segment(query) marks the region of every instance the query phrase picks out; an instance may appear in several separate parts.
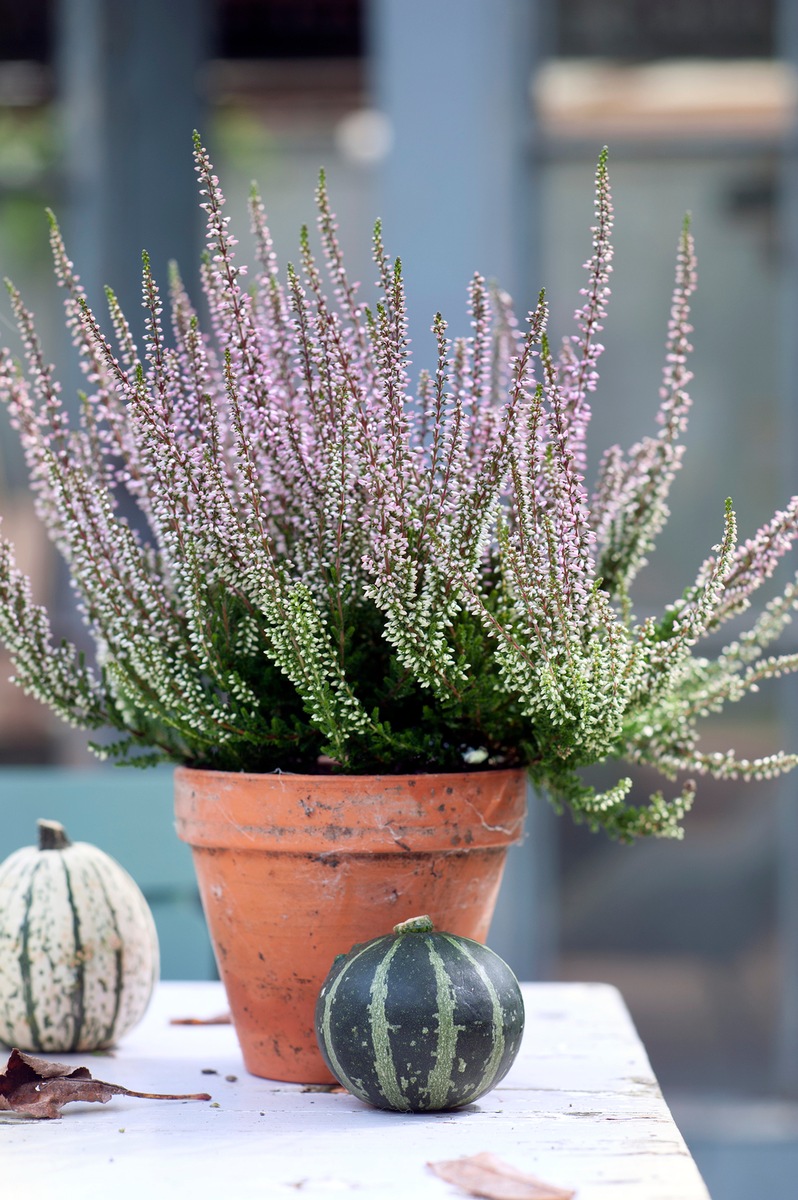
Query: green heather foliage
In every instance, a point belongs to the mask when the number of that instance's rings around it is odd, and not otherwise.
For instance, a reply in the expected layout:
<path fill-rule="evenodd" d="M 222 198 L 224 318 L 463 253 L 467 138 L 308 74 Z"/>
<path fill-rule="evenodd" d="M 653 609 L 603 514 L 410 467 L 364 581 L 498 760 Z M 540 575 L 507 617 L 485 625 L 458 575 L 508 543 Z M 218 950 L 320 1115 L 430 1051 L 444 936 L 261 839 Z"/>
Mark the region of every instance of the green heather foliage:
<path fill-rule="evenodd" d="M 798 532 L 798 497 L 742 546 L 729 503 L 720 536 L 694 581 L 660 618 L 635 619 L 631 587 L 668 515 L 666 497 L 681 459 L 688 400 L 689 304 L 696 272 L 690 231 L 681 232 L 656 433 L 626 451 L 615 445 L 604 455 L 592 495 L 585 485 L 585 443 L 611 267 L 611 205 L 605 152 L 598 162 L 593 246 L 574 333 L 556 349 L 549 343 L 544 295 L 519 327 L 508 298 L 475 274 L 469 289 L 471 333 L 452 339 L 440 314 L 432 323 L 431 368 L 411 382 L 401 266 L 387 257 L 378 224 L 373 238 L 381 301 L 370 311 L 347 278 L 322 175 L 318 190 L 320 261 L 303 229 L 297 267 L 280 276 L 259 196 L 250 201 L 259 262 L 247 289 L 210 161 L 197 138 L 194 151 L 208 230 L 202 278 L 210 321 L 204 330 L 175 270 L 166 307 L 144 256 L 145 343 L 141 352 L 112 293 L 108 333 L 93 314 L 52 219 L 51 240 L 68 325 L 88 383 L 77 422 L 70 422 L 23 299 L 8 285 L 25 346 L 26 371 L 5 351 L 0 362 L 0 391 L 22 440 L 40 518 L 68 564 L 83 618 L 97 648 L 93 664 L 54 634 L 7 542 L 0 540 L 0 635 L 12 656 L 16 682 L 77 727 L 100 732 L 97 753 L 141 765 L 160 759 L 225 770 L 407 772 L 522 765 L 558 806 L 615 837 L 677 836 L 695 785 L 677 783 L 674 798 L 629 799 L 629 779 L 598 795 L 582 778 L 582 767 L 609 760 L 650 764 L 669 780 L 697 774 L 765 778 L 796 765 L 796 756 L 781 754 L 750 762 L 699 751 L 698 720 L 798 664 L 798 655 L 768 655 L 796 605 L 798 578 L 766 606 L 750 628 L 709 659 L 696 652 L 701 639 L 749 608 L 751 595 L 772 573 Z"/>

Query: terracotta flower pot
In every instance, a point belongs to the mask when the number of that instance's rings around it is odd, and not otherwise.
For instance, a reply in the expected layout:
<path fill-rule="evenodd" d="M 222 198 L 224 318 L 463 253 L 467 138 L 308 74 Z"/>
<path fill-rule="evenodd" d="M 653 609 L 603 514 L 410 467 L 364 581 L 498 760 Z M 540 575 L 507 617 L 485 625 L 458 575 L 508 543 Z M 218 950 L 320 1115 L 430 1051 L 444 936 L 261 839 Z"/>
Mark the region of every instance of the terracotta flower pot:
<path fill-rule="evenodd" d="M 280 774 L 253 775 L 177 768 L 175 775 L 177 832 L 192 848 L 201 896 L 220 972 L 247 1069 L 257 1076 L 308 1083 L 331 1080 L 314 1040 L 313 1015 L 319 988 L 335 956 L 356 943 L 387 932 L 399 921 L 428 912 L 438 928 L 483 941 L 487 935 L 509 845 L 520 839 L 525 808 L 525 774 L 519 770 L 412 776 L 335 776 Z"/>

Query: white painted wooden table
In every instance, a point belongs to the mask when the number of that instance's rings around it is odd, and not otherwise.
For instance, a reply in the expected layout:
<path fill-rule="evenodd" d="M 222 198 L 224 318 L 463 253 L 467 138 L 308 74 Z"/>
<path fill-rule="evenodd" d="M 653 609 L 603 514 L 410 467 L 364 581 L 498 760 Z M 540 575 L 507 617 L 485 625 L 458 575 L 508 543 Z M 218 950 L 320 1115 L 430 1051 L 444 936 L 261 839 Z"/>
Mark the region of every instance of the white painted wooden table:
<path fill-rule="evenodd" d="M 527 1024 L 520 1056 L 501 1085 L 468 1109 L 453 1113 L 409 1115 L 377 1111 L 346 1095 L 303 1091 L 300 1086 L 257 1079 L 245 1073 L 231 1026 L 174 1026 L 170 1017 L 208 1017 L 226 1010 L 220 983 L 162 983 L 144 1022 L 110 1055 L 52 1056 L 69 1063 L 87 1065 L 95 1077 L 140 1091 L 212 1093 L 212 1102 L 161 1102 L 115 1097 L 108 1105 L 70 1104 L 58 1121 L 5 1120 L 0 1125 L 0 1192 L 3 1196 L 110 1197 L 114 1200 L 215 1200 L 346 1195 L 371 1200 L 450 1200 L 464 1193 L 429 1173 L 425 1163 L 488 1151 L 553 1185 L 575 1189 L 577 1200 L 707 1200 L 708 1193 L 663 1100 L 645 1052 L 617 990 L 602 984 L 524 984 Z"/>

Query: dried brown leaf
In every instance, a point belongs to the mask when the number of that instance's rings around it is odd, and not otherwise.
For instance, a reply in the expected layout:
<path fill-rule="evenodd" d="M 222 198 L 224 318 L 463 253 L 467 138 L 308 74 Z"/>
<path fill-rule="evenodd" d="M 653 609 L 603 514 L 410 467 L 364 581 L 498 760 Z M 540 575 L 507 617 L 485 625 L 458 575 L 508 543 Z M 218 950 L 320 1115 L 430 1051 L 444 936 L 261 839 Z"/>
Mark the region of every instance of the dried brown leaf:
<path fill-rule="evenodd" d="M 228 1012 L 207 1018 L 189 1017 L 179 1017 L 171 1018 L 169 1023 L 170 1025 L 193 1026 L 205 1026 L 231 1024 L 232 1020 L 230 1013 Z"/>
<path fill-rule="evenodd" d="M 149 1099 L 176 1100 L 210 1100 L 208 1093 L 180 1094 L 160 1094 L 139 1092 L 94 1079 L 88 1069 L 82 1066 L 72 1068 L 67 1065 L 32 1056 L 13 1048 L 4 1071 L 0 1075 L 0 1110 L 43 1119 L 60 1118 L 60 1110 L 65 1104 L 77 1101 L 106 1103 L 115 1095 Z"/>
<path fill-rule="evenodd" d="M 441 1178 L 457 1186 L 470 1195 L 491 1200 L 570 1200 L 577 1193 L 544 1182 L 537 1178 L 521 1171 L 490 1153 L 484 1152 L 474 1155 L 427 1164 L 430 1169 Z"/>

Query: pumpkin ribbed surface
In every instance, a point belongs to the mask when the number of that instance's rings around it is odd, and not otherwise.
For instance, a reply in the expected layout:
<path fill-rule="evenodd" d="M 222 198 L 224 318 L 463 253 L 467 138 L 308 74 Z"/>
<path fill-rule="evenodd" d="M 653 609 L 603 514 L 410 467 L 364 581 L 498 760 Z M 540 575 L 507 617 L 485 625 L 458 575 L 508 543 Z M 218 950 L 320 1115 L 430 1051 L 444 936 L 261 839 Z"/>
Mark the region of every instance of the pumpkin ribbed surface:
<path fill-rule="evenodd" d="M 107 1047 L 142 1019 L 160 969 L 157 936 L 150 910 L 136 883 L 116 861 L 94 846 L 66 841 L 62 849 L 22 848 L 0 864 L 0 1039 L 27 1051 L 82 1051 Z"/>
<path fill-rule="evenodd" d="M 327 1064 L 340 1083 L 359 1098 L 376 1106 L 399 1111 L 426 1111 L 464 1107 L 494 1087 L 507 1073 L 519 1050 L 524 1022 L 523 1002 L 517 980 L 505 962 L 482 944 L 419 924 L 426 919 L 418 917 L 391 934 L 354 947 L 348 954 L 336 960 L 322 988 L 316 1010 L 316 1033 Z"/>

